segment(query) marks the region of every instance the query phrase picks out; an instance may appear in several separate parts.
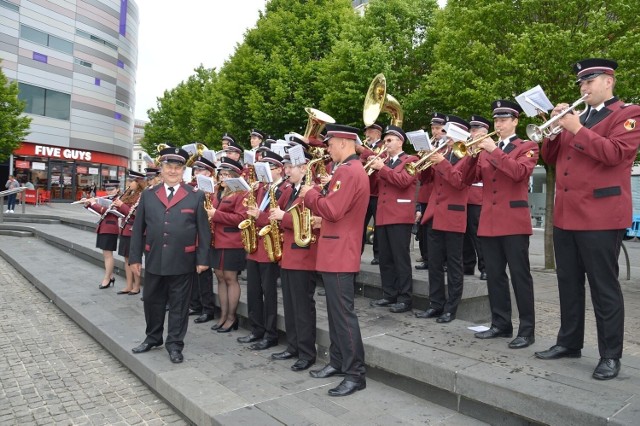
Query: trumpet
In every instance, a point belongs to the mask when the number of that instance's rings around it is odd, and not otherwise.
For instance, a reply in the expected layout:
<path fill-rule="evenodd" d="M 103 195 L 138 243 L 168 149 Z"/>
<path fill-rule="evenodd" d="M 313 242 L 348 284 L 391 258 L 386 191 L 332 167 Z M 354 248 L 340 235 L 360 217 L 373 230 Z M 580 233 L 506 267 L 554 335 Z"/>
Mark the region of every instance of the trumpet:
<path fill-rule="evenodd" d="M 539 144 L 544 138 L 559 134 L 564 129 L 560 126 L 554 126 L 556 122 L 572 111 L 585 101 L 590 94 L 585 94 L 568 108 L 539 126 L 533 124 L 529 124 L 526 129 L 526 132 L 529 138 Z"/>
<path fill-rule="evenodd" d="M 371 176 L 376 170 L 372 168 L 371 167 L 374 161 L 382 157 L 382 155 L 387 153 L 388 148 L 385 145 L 375 156 L 364 165 L 364 168 L 367 173 L 367 175 Z"/>
<path fill-rule="evenodd" d="M 430 161 L 430 157 L 444 148 L 448 147 L 446 143 L 447 142 L 443 143 L 432 151 L 429 152 L 424 155 L 418 160 L 414 162 L 405 164 L 405 169 L 410 176 L 415 176 L 416 172 L 421 172 L 427 169 L 433 165 L 433 161 Z"/>
<path fill-rule="evenodd" d="M 497 130 L 488 134 L 480 136 L 470 141 L 466 142 L 458 141 L 453 144 L 452 151 L 458 158 L 462 158 L 466 155 L 470 155 L 474 157 L 482 150 L 475 146 L 483 140 L 490 137 L 494 135 L 500 136 L 500 132 L 501 131 Z"/>

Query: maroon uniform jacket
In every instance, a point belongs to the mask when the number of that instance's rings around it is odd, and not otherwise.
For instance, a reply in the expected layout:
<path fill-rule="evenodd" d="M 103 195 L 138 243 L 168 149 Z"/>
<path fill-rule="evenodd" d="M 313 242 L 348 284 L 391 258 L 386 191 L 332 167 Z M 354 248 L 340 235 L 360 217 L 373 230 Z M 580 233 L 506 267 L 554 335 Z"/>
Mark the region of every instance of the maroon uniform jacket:
<path fill-rule="evenodd" d="M 429 220 L 433 220 L 432 224 L 433 230 L 463 233 L 466 232 L 467 218 L 468 187 L 463 178 L 459 161 L 454 165 L 450 162 L 446 160 L 430 167 L 424 172 L 431 175 L 433 183 L 433 190 L 427 206 L 426 211 L 422 218 L 421 223 L 426 224 Z"/>
<path fill-rule="evenodd" d="M 420 184 L 418 191 L 417 200 L 418 203 L 428 203 L 433 189 L 433 181 L 431 177 L 431 173 L 428 169 L 423 171 L 418 175 Z"/>
<path fill-rule="evenodd" d="M 355 273 L 360 270 L 360 265 L 362 238 L 362 231 L 370 194 L 368 177 L 358 156 L 354 154 L 335 169 L 324 196 L 317 188 L 308 191 L 304 197 L 305 205 L 323 219 L 317 249 L 321 254 L 316 259 L 316 270 L 320 272 L 332 272 Z"/>
<path fill-rule="evenodd" d="M 387 160 L 382 168 L 373 174 L 378 174 L 379 180 L 378 189 L 379 187 L 378 200 L 376 214 L 376 226 L 380 226 L 394 224 L 411 224 L 415 223 L 415 218 L 416 176 L 411 176 L 405 169 L 405 164 L 416 161 L 417 157 L 401 153 L 395 164 L 389 164 L 390 159 Z"/>
<path fill-rule="evenodd" d="M 468 199 L 467 204 L 478 205 L 482 206 L 482 199 L 483 187 L 482 185 L 478 185 L 474 183 L 473 185 L 469 187 L 468 194 Z"/>
<path fill-rule="evenodd" d="M 369 174 L 370 192 L 370 196 L 378 196 L 378 184 L 379 186 L 378 178 L 378 174 L 375 172 L 370 175 Z M 374 156 L 376 155 L 374 151 L 366 147 L 360 155 L 360 158 L 363 163 L 363 165 L 367 163 L 370 156 Z M 373 145 L 374 149 L 380 147 L 384 146 L 384 141 L 379 140 Z"/>
<path fill-rule="evenodd" d="M 210 221 L 214 234 L 214 247 L 218 249 L 236 249 L 243 248 L 241 237 L 241 232 L 238 226 L 242 220 L 246 218 L 246 209 L 243 204 L 244 198 L 248 192 L 238 191 L 219 199 L 215 195 L 211 197 L 213 206 L 216 210 Z"/>
<path fill-rule="evenodd" d="M 556 165 L 556 191 L 553 224 L 563 230 L 604 230 L 623 229 L 629 227 L 632 221 L 632 201 L 630 183 L 631 168 L 640 143 L 640 106 L 623 104 L 620 100 L 614 98 L 605 103 L 605 107 L 596 114 L 596 120 L 588 128 L 584 127 L 574 135 L 564 130 L 555 140 L 544 139 L 542 149 L 542 157 L 547 163 Z"/>
<path fill-rule="evenodd" d="M 284 231 L 283 255 L 281 262 L 281 267 L 290 270 L 298 270 L 315 271 L 316 265 L 316 259 L 319 235 L 319 230 L 313 228 L 313 233 L 316 238 L 316 242 L 310 244 L 306 247 L 301 247 L 296 244 L 294 238 L 292 214 L 286 211 L 281 222 L 281 227 Z M 285 206 L 288 211 L 291 206 L 300 205 L 304 206 L 302 198 L 296 198 L 290 206 Z"/>
<path fill-rule="evenodd" d="M 514 137 L 506 147 L 504 152 L 499 148 L 490 153 L 483 150 L 476 158 L 467 156 L 460 161 L 460 165 L 465 182 L 469 185 L 480 180 L 483 182 L 483 199 L 478 232 L 478 236 L 490 237 L 510 235 L 532 235 L 531 218 L 528 201 L 528 193 L 529 179 L 537 162 L 539 149 L 537 144 L 531 141 L 527 141 Z"/>
<path fill-rule="evenodd" d="M 275 192 L 279 207 L 284 210 L 291 193 L 292 187 L 290 183 L 286 181 L 282 181 L 279 185 Z M 251 260 L 262 263 L 269 263 L 271 262 L 264 246 L 263 238 L 258 236 L 257 249 L 254 253 L 247 254 L 247 260 Z M 264 211 L 260 212 L 259 216 L 256 220 L 256 228 L 258 233 L 262 227 L 270 224 L 269 218 L 269 206 L 268 204 Z M 268 191 L 268 185 L 261 183 L 256 191 L 256 200 L 259 208 Z"/>
<path fill-rule="evenodd" d="M 97 224 L 96 231 L 99 234 L 114 234 L 118 235 L 120 232 L 118 218 L 115 214 L 109 213 Z M 97 203 L 93 203 L 86 208 L 90 209 L 101 215 L 103 215 L 108 208 L 103 206 Z"/>

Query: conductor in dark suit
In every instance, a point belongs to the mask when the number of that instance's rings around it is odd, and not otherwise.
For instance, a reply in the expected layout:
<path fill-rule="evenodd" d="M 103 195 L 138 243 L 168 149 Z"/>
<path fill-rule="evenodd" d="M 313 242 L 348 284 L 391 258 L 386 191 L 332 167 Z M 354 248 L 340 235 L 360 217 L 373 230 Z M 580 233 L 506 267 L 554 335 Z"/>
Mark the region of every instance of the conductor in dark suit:
<path fill-rule="evenodd" d="M 619 374 L 624 334 L 624 301 L 618 278 L 618 258 L 624 233 L 632 220 L 632 204 L 630 174 L 640 140 L 640 106 L 631 104 L 626 104 L 613 95 L 616 79 L 614 72 L 618 64 L 611 60 L 595 58 L 578 62 L 574 66 L 581 95 L 586 97 L 587 110 L 581 115 L 569 113 L 557 120 L 563 131 L 543 140 L 542 159 L 556 167 L 556 189 L 553 238 L 556 257 L 561 316 L 561 323 L 556 344 L 548 350 L 535 353 L 536 357 L 543 359 L 580 358 L 584 340 L 585 302 L 585 278 L 587 276 L 596 320 L 600 360 L 592 376 L 599 380 L 613 379 Z M 551 115 L 556 116 L 567 108 L 568 104 L 559 104 Z"/>
<path fill-rule="evenodd" d="M 142 193 L 133 228 L 129 260 L 133 273 L 140 275 L 143 250 L 145 259 L 144 308 L 146 324 L 146 340 L 131 351 L 141 353 L 162 345 L 166 306 L 169 305 L 168 331 L 165 345 L 172 363 L 183 362 L 184 337 L 187 331 L 191 283 L 194 272 L 201 273 L 209 268 L 208 254 L 211 238 L 209 225 L 204 205 L 205 193 L 182 182 L 182 177 L 189 154 L 182 149 L 171 147 L 160 151 L 164 183 Z"/>

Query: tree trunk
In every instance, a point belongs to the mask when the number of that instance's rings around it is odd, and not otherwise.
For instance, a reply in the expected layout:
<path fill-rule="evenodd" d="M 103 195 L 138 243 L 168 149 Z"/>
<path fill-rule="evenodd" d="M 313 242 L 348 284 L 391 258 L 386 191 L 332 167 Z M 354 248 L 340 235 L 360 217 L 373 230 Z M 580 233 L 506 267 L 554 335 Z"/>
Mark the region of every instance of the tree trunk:
<path fill-rule="evenodd" d="M 546 171 L 546 195 L 545 218 L 544 241 L 544 249 L 545 269 L 551 270 L 555 270 L 555 257 L 553 243 L 553 218 L 555 194 L 555 167 L 550 165 L 545 165 Z"/>

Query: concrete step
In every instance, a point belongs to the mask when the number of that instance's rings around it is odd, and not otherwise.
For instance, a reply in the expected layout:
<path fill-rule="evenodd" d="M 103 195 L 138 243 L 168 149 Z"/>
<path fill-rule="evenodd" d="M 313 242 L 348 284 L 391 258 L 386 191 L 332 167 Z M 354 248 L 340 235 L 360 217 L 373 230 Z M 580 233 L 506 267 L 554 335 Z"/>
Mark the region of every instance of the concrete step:
<path fill-rule="evenodd" d="M 387 385 L 371 376 L 367 379 L 367 389 L 348 398 L 335 399 L 326 395 L 327 389 L 336 385 L 341 379 L 312 379 L 306 372 L 295 373 L 288 367 L 294 362 L 269 360 L 270 352 L 254 352 L 236 342 L 235 338 L 249 332 L 243 329 L 227 334 L 210 332 L 210 323 L 191 326 L 185 341 L 185 363 L 177 365 L 171 364 L 164 349 L 155 349 L 146 354 L 134 355 L 130 349 L 143 341 L 145 328 L 142 303 L 139 296 L 119 296 L 113 289 L 99 290 L 92 277 L 101 277 L 102 269 L 69 253 L 63 252 L 37 238 L 23 238 L 5 237 L 0 240 L 0 254 L 62 310 L 157 393 L 196 425 L 231 424 L 272 425 L 291 424 L 373 425 L 399 424 L 480 425 L 485 423 L 450 408 L 443 407 Z M 273 352 L 285 350 L 284 346 L 272 348 Z"/>
<path fill-rule="evenodd" d="M 419 320 L 409 313 L 396 315 L 382 309 L 368 308 L 368 298 L 356 297 L 356 305 L 364 339 L 369 376 L 460 413 L 494 424 L 557 424 L 562 425 L 637 424 L 635 417 L 639 409 L 638 396 L 640 389 L 640 359 L 625 355 L 620 379 L 602 383 L 591 379 L 591 373 L 599 358 L 595 348 L 586 348 L 581 359 L 544 362 L 533 357 L 533 352 L 551 346 L 552 341 L 539 338 L 534 347 L 518 351 L 508 350 L 506 338 L 487 341 L 476 340 L 467 327 L 473 324 L 459 319 L 449 324 L 438 324 L 429 320 Z M 0 251 L 16 265 L 33 263 L 36 252 L 48 253 L 49 259 L 44 265 L 57 265 L 60 252 L 35 239 L 31 240 L 38 248 L 15 249 L 21 245 L 11 243 L 9 237 L 0 240 Z M 52 272 L 42 266 L 37 278 L 32 267 L 21 272 L 33 282 L 40 281 L 45 293 L 57 297 L 59 305 L 69 305 L 68 286 L 51 293 L 51 280 L 72 280 L 70 275 L 59 268 Z M 138 321 L 137 333 L 127 332 L 128 340 L 113 349 L 126 365 L 138 362 L 139 357 L 132 357 L 127 348 L 134 346 L 142 337 L 144 328 L 139 304 L 135 315 L 125 309 L 125 322 Z M 188 335 L 188 351 L 205 356 L 216 349 L 212 344 L 208 325 L 193 325 Z M 92 268 L 93 273 L 82 271 L 76 279 L 93 290 L 102 274 L 101 268 L 65 255 L 64 264 Z M 317 344 L 325 351 L 329 341 L 324 297 L 317 297 L 318 323 Z M 90 299 L 78 302 L 82 305 L 89 304 L 93 307 L 104 304 L 99 296 L 119 300 L 112 292 L 94 289 Z M 66 235 L 75 237 L 67 245 L 85 244 L 73 252 L 86 251 L 94 234 L 70 232 Z M 150 383 L 157 384 L 158 378 L 135 364 L 134 372 Z M 42 238 L 46 227 L 50 239 L 56 233 L 52 229 L 63 225 L 38 225 L 38 238 Z M 93 322 L 85 327 L 92 335 L 104 333 Z M 245 287 L 238 314 L 246 318 Z M 284 323 L 280 314 L 277 324 L 282 331 Z M 97 277 L 96 282 L 87 282 L 87 277 Z M 173 403 L 176 397 L 169 395 L 166 399 Z M 119 306 L 114 317 L 121 318 Z M 177 403 L 177 409 L 187 408 Z"/>

